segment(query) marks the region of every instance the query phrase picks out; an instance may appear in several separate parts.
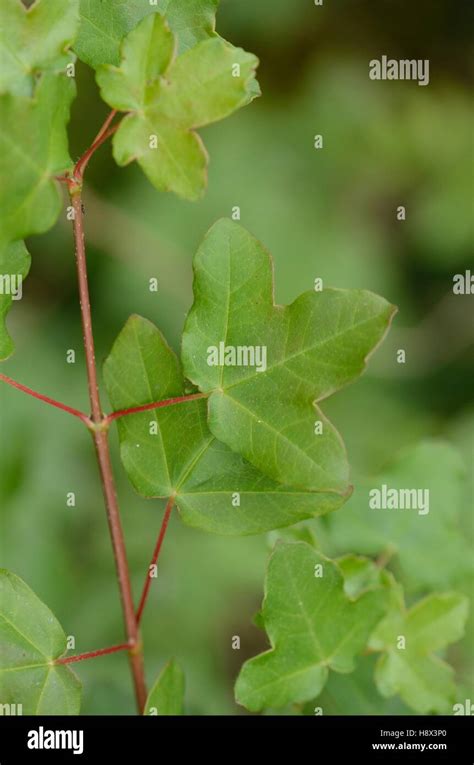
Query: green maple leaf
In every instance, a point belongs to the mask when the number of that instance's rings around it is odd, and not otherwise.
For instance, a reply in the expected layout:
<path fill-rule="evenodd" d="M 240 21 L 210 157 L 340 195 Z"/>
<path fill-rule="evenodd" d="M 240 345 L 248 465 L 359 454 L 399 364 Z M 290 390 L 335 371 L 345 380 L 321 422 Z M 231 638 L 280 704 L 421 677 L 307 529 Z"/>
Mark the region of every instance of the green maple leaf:
<path fill-rule="evenodd" d="M 252 711 L 258 711 L 266 707 L 280 707 L 291 703 L 304 702 L 317 697 L 325 685 L 330 670 L 343 673 L 351 672 L 355 666 L 355 658 L 363 649 L 371 632 L 384 613 L 386 594 L 382 588 L 366 592 L 356 599 L 349 598 L 345 592 L 343 575 L 336 563 L 320 555 L 311 546 L 301 543 L 279 543 L 269 561 L 265 585 L 265 595 L 261 615 L 262 620 L 271 642 L 271 649 L 244 663 L 237 680 L 235 690 L 237 701 Z"/>
<path fill-rule="evenodd" d="M 22 705 L 21 715 L 74 715 L 79 713 L 81 685 L 75 674 L 66 665 L 55 665 L 54 661 L 66 652 L 66 636 L 59 623 L 48 608 L 17 575 L 0 568 L 0 700 L 2 704 Z"/>
<path fill-rule="evenodd" d="M 384 698 L 374 691 L 374 675 L 376 658 L 372 656 L 361 656 L 353 673 L 346 675 L 331 673 L 323 691 L 317 699 L 307 705 L 304 712 L 309 715 L 315 715 L 315 708 L 321 708 L 323 715 L 364 715 L 371 716 L 412 714 L 411 710 L 396 697 Z"/>
<path fill-rule="evenodd" d="M 460 523 L 460 510 L 468 498 L 466 488 L 466 471 L 460 455 L 451 445 L 441 442 L 427 441 L 405 449 L 391 467 L 376 477 L 357 481 L 354 493 L 345 508 L 335 516 L 328 519 L 329 539 L 336 553 L 350 550 L 369 555 L 378 555 L 391 548 L 396 555 L 395 561 L 407 588 L 413 591 L 441 588 L 459 583 L 466 575 L 473 574 L 472 553 Z M 380 489 L 384 484 L 389 489 L 417 489 L 429 491 L 429 512 L 420 515 L 416 509 L 375 509 L 368 506 L 372 489 Z"/>
<path fill-rule="evenodd" d="M 55 223 L 62 206 L 62 198 L 58 183 L 53 176 L 64 172 L 70 165 L 66 127 L 69 120 L 70 105 L 75 93 L 75 84 L 64 75 L 44 74 L 39 81 L 33 97 L 27 98 L 9 93 L 0 96 L 0 206 L 2 210 L 2 225 L 0 233 L 0 277 L 2 281 L 20 277 L 24 279 L 28 273 L 30 260 L 22 239 L 29 235 L 46 231 Z M 12 304 L 12 296 L 3 288 L 0 294 L 0 360 L 8 357 L 14 348 L 5 326 L 5 317 Z"/>
<path fill-rule="evenodd" d="M 207 154 L 195 129 L 224 118 L 254 98 L 258 92 L 254 74 L 258 62 L 255 57 L 217 37 L 198 43 L 194 48 L 175 58 L 175 37 L 159 13 L 147 17 L 124 39 L 121 49 L 121 63 L 119 67 L 108 65 L 97 68 L 97 80 L 103 99 L 116 110 L 128 112 L 113 139 L 113 153 L 118 165 L 124 165 L 136 160 L 154 186 L 159 190 L 172 191 L 188 199 L 198 198 L 204 190 L 206 182 Z M 233 66 L 240 66 L 240 74 L 234 77 Z"/>
<path fill-rule="evenodd" d="M 0 17 L 0 93 L 10 92 L 17 95 L 28 96 L 32 95 L 37 75 L 42 72 L 56 72 L 64 69 L 67 63 L 72 60 L 68 50 L 74 39 L 79 21 L 79 0 L 38 0 L 27 9 L 20 0 L 2 0 L 2 7 Z"/>
<path fill-rule="evenodd" d="M 321 292 L 305 292 L 289 306 L 274 306 L 271 258 L 262 245 L 240 226 L 228 220 L 221 220 L 211 228 L 194 259 L 194 303 L 186 321 L 182 353 L 185 375 L 204 392 L 209 393 L 209 428 L 215 436 L 276 481 L 310 490 L 346 492 L 348 487 L 348 466 L 344 446 L 338 433 L 315 404 L 356 378 L 363 371 L 367 357 L 382 340 L 395 309 L 380 297 L 366 291 L 325 289 Z M 237 365 L 212 365 L 211 351 L 223 347 L 260 348 L 266 351 L 266 363 L 260 367 Z M 322 425 L 322 432 L 316 432 L 315 421 Z"/>
<path fill-rule="evenodd" d="M 18 289 L 22 285 L 23 279 L 27 276 L 30 265 L 30 256 L 22 240 L 8 244 L 0 244 L 0 283 L 3 287 L 0 291 L 0 360 L 6 359 L 13 352 L 13 345 L 6 326 L 6 316 L 12 305 L 14 295 L 22 297 Z"/>
<path fill-rule="evenodd" d="M 184 673 L 175 660 L 170 660 L 163 669 L 149 693 L 145 707 L 144 714 L 148 715 L 171 716 L 182 715 L 183 711 L 185 682 Z"/>
<path fill-rule="evenodd" d="M 334 510 L 346 499 L 336 493 L 305 492 L 280 484 L 265 476 L 215 438 L 208 430 L 206 404 L 202 399 L 191 401 L 120 418 L 118 424 L 122 460 L 131 482 L 139 493 L 147 497 L 174 497 L 183 521 L 189 525 L 224 534 L 252 534 L 292 524 L 300 520 Z M 116 341 L 104 367 L 104 378 L 110 399 L 115 411 L 184 395 L 184 382 L 179 361 L 155 326 L 141 317 L 133 316 L 128 321 Z M 239 496 L 239 505 L 234 504 L 236 492 Z"/>
<path fill-rule="evenodd" d="M 370 640 L 370 647 L 374 650 L 384 652 L 377 662 L 375 680 L 380 693 L 386 698 L 397 694 L 410 707 L 421 714 L 437 713 L 442 714 L 450 713 L 456 697 L 453 669 L 434 653 L 462 637 L 468 611 L 468 601 L 463 595 L 453 592 L 430 595 L 407 610 L 405 606 L 401 589 L 397 587 L 393 591 L 391 611 L 377 627 Z"/>
<path fill-rule="evenodd" d="M 178 40 L 180 53 L 186 50 L 202 40 L 215 36 L 215 16 L 219 0 L 158 0 L 157 5 L 151 5 L 149 0 L 80 0 L 81 24 L 74 48 L 80 59 L 94 68 L 106 64 L 117 65 L 120 61 L 120 46 L 122 39 L 131 32 L 144 17 L 157 12 L 165 17 Z"/>
<path fill-rule="evenodd" d="M 0 242 L 7 243 L 21 239 L 29 235 L 46 231 L 54 224 L 60 212 L 62 201 L 58 183 L 54 180 L 54 176 L 63 172 L 70 166 L 66 128 L 69 118 L 70 105 L 75 93 L 75 86 L 71 79 L 63 75 L 42 75 L 33 98 L 27 99 L 10 94 L 0 95 L 0 206 L 2 210 L 2 228 Z"/>

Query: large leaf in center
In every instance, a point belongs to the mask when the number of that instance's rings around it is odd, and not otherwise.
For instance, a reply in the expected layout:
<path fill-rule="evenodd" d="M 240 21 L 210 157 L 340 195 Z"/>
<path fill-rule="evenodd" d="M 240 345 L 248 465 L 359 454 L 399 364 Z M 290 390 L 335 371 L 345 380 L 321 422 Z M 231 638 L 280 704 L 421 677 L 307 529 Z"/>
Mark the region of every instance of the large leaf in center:
<path fill-rule="evenodd" d="M 183 520 L 190 525 L 223 534 L 251 534 L 289 525 L 298 521 L 336 509 L 346 498 L 338 493 L 301 491 L 278 483 L 260 473 L 257 469 L 216 439 L 208 429 L 206 400 L 194 400 L 123 417 L 118 420 L 122 461 L 137 492 L 147 497 L 166 497 L 174 495 Z M 133 316 L 128 321 L 116 341 L 104 367 L 104 376 L 110 399 L 115 410 L 139 406 L 183 395 L 184 383 L 179 361 L 154 325 L 141 317 Z"/>
<path fill-rule="evenodd" d="M 227 220 L 221 220 L 212 227 L 195 257 L 194 304 L 187 320 L 183 340 L 183 362 L 185 375 L 209 395 L 209 426 L 214 435 L 274 479 L 300 488 L 345 492 L 348 484 L 348 466 L 343 444 L 338 433 L 313 402 L 321 400 L 362 374 L 367 358 L 384 336 L 395 309 L 383 299 L 367 291 L 325 289 L 321 292 L 305 292 L 289 306 L 274 306 L 271 258 L 261 244 L 240 226 Z"/>
<path fill-rule="evenodd" d="M 74 715 L 79 713 L 81 684 L 69 667 L 53 663 L 66 652 L 66 636 L 58 621 L 47 607 L 18 576 L 1 568 L 0 573 L 0 704 L 15 705 L 16 714 L 33 715 Z"/>

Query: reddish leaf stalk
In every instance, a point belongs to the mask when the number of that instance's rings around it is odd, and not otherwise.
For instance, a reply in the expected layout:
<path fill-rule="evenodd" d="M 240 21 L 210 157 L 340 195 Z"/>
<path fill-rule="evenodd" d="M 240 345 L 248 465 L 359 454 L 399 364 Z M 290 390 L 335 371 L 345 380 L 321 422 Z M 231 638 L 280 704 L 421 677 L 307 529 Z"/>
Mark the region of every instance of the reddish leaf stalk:
<path fill-rule="evenodd" d="M 87 427 L 91 427 L 93 424 L 88 415 L 80 411 L 66 405 L 47 396 L 41 394 L 1 373 L 0 374 L 0 380 L 21 391 L 41 401 L 68 413 L 80 419 L 85 423 Z"/>
<path fill-rule="evenodd" d="M 0 380 L 21 391 L 43 402 L 68 413 L 78 418 L 92 431 L 96 430 L 97 423 L 90 418 L 87 414 L 83 412 L 42 394 L 24 385 L 1 373 L 0 374 Z M 205 398 L 209 395 L 205 393 L 197 393 L 184 396 L 167 399 L 127 409 L 117 411 L 103 417 L 99 420 L 100 426 L 106 429 L 112 421 L 122 417 L 169 406 L 201 398 Z"/>
<path fill-rule="evenodd" d="M 79 184 L 81 184 L 85 169 L 90 159 L 97 149 L 117 130 L 119 125 L 109 128 L 110 124 L 116 115 L 116 110 L 112 110 L 105 121 L 94 140 L 90 146 L 79 159 L 74 168 L 73 175 L 74 180 Z"/>
<path fill-rule="evenodd" d="M 89 392 L 93 426 L 92 432 L 100 474 L 116 568 L 129 651 L 129 658 L 138 708 L 141 714 L 145 706 L 147 693 L 145 684 L 142 648 L 134 606 L 124 539 L 111 462 L 107 429 L 104 425 L 98 387 L 87 273 L 87 267 L 85 250 L 81 188 L 73 178 L 68 184 L 74 215 L 74 232 L 78 280 Z"/>
<path fill-rule="evenodd" d="M 111 654 L 120 651 L 130 649 L 129 643 L 125 643 L 81 654 L 60 658 L 54 661 L 54 664 L 67 664 L 98 657 L 104 655 Z"/>
<path fill-rule="evenodd" d="M 103 416 L 101 408 L 98 386 L 94 341 L 92 327 L 85 247 L 81 189 L 77 188 L 70 191 L 72 205 L 74 210 L 74 233 L 76 252 L 76 260 L 84 343 L 89 391 L 89 396 L 92 412 L 92 421 L 97 424 L 101 422 Z"/>
<path fill-rule="evenodd" d="M 170 497 L 166 506 L 163 518 L 158 537 L 150 564 L 149 565 L 139 605 L 136 616 L 137 623 L 140 624 L 149 591 L 151 584 L 150 567 L 156 565 L 167 529 L 171 513 L 174 503 L 174 497 Z"/>
<path fill-rule="evenodd" d="M 190 395 L 172 398 L 135 407 L 116 411 L 108 415 L 104 418 L 104 422 L 109 423 L 119 418 L 130 415 L 136 414 L 142 412 L 161 408 L 202 398 L 205 398 L 209 395 L 205 393 L 197 393 Z"/>

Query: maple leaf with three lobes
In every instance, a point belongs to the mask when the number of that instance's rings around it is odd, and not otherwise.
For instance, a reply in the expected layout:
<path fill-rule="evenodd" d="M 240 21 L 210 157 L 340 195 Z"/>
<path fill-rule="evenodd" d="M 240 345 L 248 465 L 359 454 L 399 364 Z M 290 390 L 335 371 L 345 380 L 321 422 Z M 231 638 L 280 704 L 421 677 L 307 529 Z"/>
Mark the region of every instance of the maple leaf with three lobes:
<path fill-rule="evenodd" d="M 348 460 L 339 434 L 314 403 L 360 375 L 367 356 L 383 338 L 395 309 L 373 293 L 356 290 L 330 290 L 304 293 L 290 306 L 274 306 L 271 260 L 263 246 L 242 227 L 228 220 L 220 220 L 210 229 L 195 258 L 194 302 L 183 333 L 182 367 L 156 326 L 139 316 L 131 317 L 117 339 L 104 367 L 105 381 L 114 410 L 131 408 L 183 395 L 187 376 L 207 397 L 118 419 L 122 461 L 136 490 L 145 497 L 174 497 L 185 523 L 219 533 L 234 534 L 260 533 L 334 510 L 346 500 L 350 492 Z M 209 366 L 209 349 L 223 344 L 232 347 L 258 345 L 267 349 L 267 366 L 259 372 L 252 366 Z M 239 506 L 231 502 L 236 492 L 239 496 Z M 324 426 L 315 433 L 315 420 Z"/>
<path fill-rule="evenodd" d="M 176 39 L 164 18 L 157 13 L 144 18 L 122 43 L 120 66 L 104 65 L 97 68 L 97 80 L 103 99 L 116 110 L 127 113 L 114 137 L 113 144 L 114 157 L 119 165 L 125 165 L 136 159 L 154 187 L 163 191 L 173 191 L 184 198 L 197 199 L 203 192 L 206 184 L 207 152 L 195 129 L 222 119 L 249 102 L 260 93 L 255 77 L 257 58 L 217 36 L 202 41 L 176 58 Z"/>

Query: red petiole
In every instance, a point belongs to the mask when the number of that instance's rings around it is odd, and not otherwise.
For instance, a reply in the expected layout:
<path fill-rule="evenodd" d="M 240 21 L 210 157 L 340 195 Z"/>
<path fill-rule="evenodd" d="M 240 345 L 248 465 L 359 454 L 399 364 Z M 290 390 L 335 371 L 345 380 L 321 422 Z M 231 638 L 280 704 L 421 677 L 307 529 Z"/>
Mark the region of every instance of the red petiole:
<path fill-rule="evenodd" d="M 0 380 L 17 389 L 41 401 L 68 413 L 80 419 L 89 427 L 92 423 L 89 417 L 84 413 L 66 405 L 49 397 L 39 393 L 24 385 L 1 373 L 0 374 Z"/>
<path fill-rule="evenodd" d="M 110 647 L 72 656 L 60 658 L 54 661 L 54 664 L 67 664 L 98 657 L 104 655 L 110 654 L 124 650 L 129 650 L 131 646 L 127 643 L 116 645 Z"/>
<path fill-rule="evenodd" d="M 142 412 L 156 409 L 190 401 L 202 398 L 206 398 L 208 394 L 202 393 L 197 393 L 184 396 L 176 397 L 131 408 L 116 411 L 106 416 L 105 421 L 109 423 L 119 418 L 130 415 L 136 414 Z"/>
<path fill-rule="evenodd" d="M 91 430 L 98 428 L 103 430 L 107 428 L 111 422 L 122 417 L 160 408 L 162 408 L 202 398 L 206 398 L 208 394 L 203 393 L 199 393 L 167 399 L 127 409 L 117 411 L 104 416 L 95 422 L 85 413 L 67 405 L 48 396 L 42 394 L 24 385 L 1 373 L 0 374 L 0 380 L 13 387 L 39 400 L 74 416 L 82 421 Z"/>
<path fill-rule="evenodd" d="M 151 584 L 150 567 L 156 565 L 158 559 L 167 528 L 174 502 L 174 497 L 170 497 L 166 506 L 156 545 L 153 554 L 147 573 L 140 601 L 136 615 L 137 624 L 140 624 L 141 619 Z"/>

